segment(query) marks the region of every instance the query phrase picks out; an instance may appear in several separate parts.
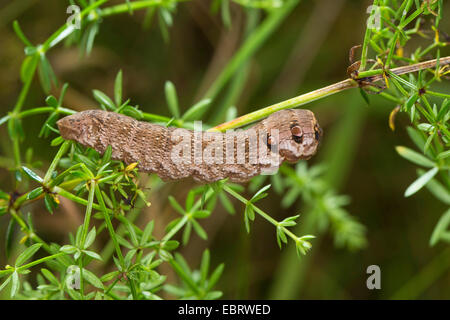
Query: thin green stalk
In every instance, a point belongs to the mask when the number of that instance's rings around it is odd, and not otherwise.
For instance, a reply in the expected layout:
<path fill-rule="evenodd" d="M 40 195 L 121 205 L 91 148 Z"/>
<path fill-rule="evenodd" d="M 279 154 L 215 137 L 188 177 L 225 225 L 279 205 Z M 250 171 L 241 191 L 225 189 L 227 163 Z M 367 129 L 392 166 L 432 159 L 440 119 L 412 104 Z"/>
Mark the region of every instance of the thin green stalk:
<path fill-rule="evenodd" d="M 285 109 L 297 107 L 347 89 L 351 88 L 358 87 L 358 82 L 352 79 L 347 79 L 345 80 L 328 86 L 278 103 L 258 110 L 225 123 L 210 129 L 209 131 L 224 131 L 230 129 L 239 127 L 262 119 L 275 112 Z"/>
<path fill-rule="evenodd" d="M 61 196 L 85 206 L 87 206 L 88 202 L 87 200 L 80 197 L 74 195 L 68 191 L 57 186 L 55 187 L 51 190 Z M 97 210 L 101 210 L 101 207 L 97 204 L 93 204 L 92 207 Z M 111 212 L 111 209 L 106 208 L 107 212 Z"/>
<path fill-rule="evenodd" d="M 105 17 L 118 14 L 127 13 L 127 12 L 142 9 L 158 6 L 164 5 L 167 1 L 161 0 L 144 0 L 140 1 L 137 1 L 126 3 L 116 5 L 102 9 L 101 14 L 102 17 Z M 176 0 L 172 2 L 179 2 L 188 1 L 190 0 Z"/>
<path fill-rule="evenodd" d="M 365 70 L 367 62 L 369 45 L 370 41 L 370 37 L 372 30 L 371 28 L 366 28 L 364 39 L 362 47 L 361 62 L 359 70 Z M 373 2 L 373 6 L 372 7 L 374 11 L 375 9 L 375 8 L 378 4 L 378 0 L 374 0 Z M 370 14 L 371 14 L 372 17 L 372 11 Z"/>
<path fill-rule="evenodd" d="M 33 76 L 37 68 L 39 57 L 35 55 L 31 60 L 28 73 L 27 74 L 29 75 L 25 80 L 24 84 L 19 95 L 19 97 L 17 101 L 13 110 L 13 114 L 17 114 L 21 109 L 24 103 L 32 82 L 33 78 Z"/>
<path fill-rule="evenodd" d="M 443 98 L 450 99 L 450 94 L 446 94 L 437 92 L 429 91 L 431 90 L 426 90 L 426 93 L 431 95 Z"/>
<path fill-rule="evenodd" d="M 120 247 L 119 243 L 117 239 L 115 231 L 110 218 L 105 204 L 99 187 L 98 184 L 95 187 L 95 192 L 98 203 L 99 202 L 101 210 L 102 211 L 106 226 L 108 230 L 119 260 L 122 265 L 124 264 L 123 256 Z"/>
<path fill-rule="evenodd" d="M 184 123 L 183 121 L 178 119 L 174 119 L 167 117 L 154 114 L 148 113 L 143 112 L 143 117 L 142 119 L 147 121 L 158 122 L 166 123 L 171 122 L 171 124 L 178 127 L 182 127 Z"/>
<path fill-rule="evenodd" d="M 162 241 L 167 241 L 171 239 L 189 220 L 190 216 L 189 214 L 185 214 L 179 222 L 172 228 L 171 229 L 162 239 Z"/>
<path fill-rule="evenodd" d="M 208 130 L 209 131 L 225 131 L 229 129 L 240 127 L 262 119 L 275 112 L 285 109 L 298 107 L 308 103 L 351 88 L 359 87 L 358 80 L 364 80 L 369 83 L 379 81 L 384 79 L 383 75 L 384 71 L 382 69 L 366 72 L 361 72 L 356 80 L 350 78 L 334 84 L 310 92 L 278 103 L 258 110 L 217 126 Z M 401 75 L 435 67 L 437 62 L 437 59 L 426 61 L 412 65 L 395 68 L 389 71 L 397 75 Z M 450 64 L 450 56 L 439 59 L 440 66 L 446 65 Z M 366 75 L 371 74 L 370 77 Z"/>
<path fill-rule="evenodd" d="M 109 260 L 112 255 L 114 251 L 114 245 L 111 238 L 105 246 L 103 250 L 102 249 L 101 255 L 104 261 Z M 139 215 L 140 210 L 138 208 L 143 204 L 143 200 L 139 198 L 138 202 L 133 210 L 127 213 L 127 220 L 131 222 L 135 221 Z M 149 179 L 145 187 L 147 188 L 151 187 L 151 192 L 157 191 L 160 186 L 164 184 L 159 178 L 155 183 L 154 179 Z M 121 236 L 126 232 L 127 228 L 121 223 L 117 228 L 115 233 Z M 112 210 L 105 208 L 110 211 Z"/>
<path fill-rule="evenodd" d="M 99 204 L 102 209 L 102 211 L 106 226 L 110 235 L 111 239 L 112 240 L 121 266 L 125 265 L 123 256 L 120 247 L 119 243 L 117 239 L 115 231 L 108 213 L 106 209 L 107 209 L 105 204 L 98 184 L 95 184 L 95 192 L 97 200 Z M 128 277 L 128 281 L 133 298 L 133 299 L 137 299 L 137 293 L 135 284 L 133 279 L 129 278 Z"/>
<path fill-rule="evenodd" d="M 84 222 L 82 231 L 81 236 L 80 247 L 83 248 L 84 246 L 85 241 L 89 228 L 90 221 L 93 205 L 95 190 L 96 185 L 96 181 L 92 178 L 90 181 L 88 198 L 87 203 Z"/>
<path fill-rule="evenodd" d="M 251 204 L 254 210 L 262 217 L 278 228 L 279 226 L 293 241 L 298 241 L 299 237 L 298 237 L 288 229 L 280 224 L 279 222 L 274 219 L 269 215 L 253 204 Z M 229 187 L 225 185 L 223 188 L 224 190 L 225 191 L 246 205 L 248 205 L 249 201 L 233 190 Z"/>
<path fill-rule="evenodd" d="M 71 143 L 72 142 L 65 140 L 58 151 L 49 167 L 43 180 L 43 185 L 46 185 L 52 177 L 52 175 L 61 158 L 66 152 Z"/>
<path fill-rule="evenodd" d="M 44 257 L 33 261 L 27 264 L 21 266 L 15 269 L 15 268 L 8 269 L 4 270 L 0 270 L 0 276 L 4 274 L 6 274 L 14 272 L 15 270 L 19 271 L 28 269 L 34 266 L 47 261 L 55 259 L 61 256 L 65 255 L 67 254 L 63 252 L 59 252 L 61 253 L 54 254 L 50 256 Z"/>

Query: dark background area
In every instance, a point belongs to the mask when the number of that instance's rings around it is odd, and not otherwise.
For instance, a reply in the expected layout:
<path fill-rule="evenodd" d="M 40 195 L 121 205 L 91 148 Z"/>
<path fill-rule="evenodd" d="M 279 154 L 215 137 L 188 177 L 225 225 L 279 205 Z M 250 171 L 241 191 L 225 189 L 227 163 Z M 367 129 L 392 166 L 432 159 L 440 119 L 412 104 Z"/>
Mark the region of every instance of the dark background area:
<path fill-rule="evenodd" d="M 210 237 L 206 242 L 194 235 L 188 245 L 179 250 L 192 266 L 197 266 L 204 248 L 211 249 L 212 265 L 225 262 L 225 271 L 218 286 L 226 298 L 352 299 L 403 298 L 450 299 L 450 257 L 448 245 L 440 243 L 433 247 L 429 247 L 430 236 L 439 218 L 447 208 L 424 189 L 410 198 L 403 198 L 404 191 L 416 178 L 416 167 L 396 154 L 395 146 L 402 145 L 415 149 L 405 130 L 410 121 L 405 114 L 398 114 L 394 133 L 388 127 L 388 117 L 395 104 L 371 94 L 371 106 L 367 105 L 357 90 L 350 90 L 307 105 L 316 115 L 324 131 L 323 147 L 311 163 L 340 161 L 333 158 L 334 152 L 346 150 L 341 158 L 345 163 L 334 175 L 337 192 L 351 196 L 347 210 L 367 227 L 368 246 L 364 250 L 352 251 L 334 247 L 332 235 L 305 231 L 317 235 L 311 252 L 298 260 L 291 245 L 279 251 L 273 226 L 256 217 L 250 234 L 246 233 L 242 217 L 243 207 L 236 202 L 237 215 L 229 216 L 220 205 L 202 224 Z M 60 45 L 49 52 L 48 57 L 61 84 L 66 82 L 70 84 L 63 106 L 79 111 L 97 107 L 91 91 L 96 88 L 112 96 L 115 76 L 122 68 L 124 79 L 124 95 L 144 111 L 169 116 L 164 93 L 164 83 L 170 79 L 176 86 L 181 108 L 185 110 L 199 99 L 241 43 L 246 16 L 242 7 L 232 4 L 232 28 L 224 28 L 219 14 L 210 14 L 210 1 L 196 0 L 180 4 L 175 15 L 169 43 L 165 43 L 155 20 L 147 31 L 142 28 L 144 12 L 136 11 L 132 16 L 125 14 L 103 19 L 90 57 L 82 56 L 77 47 Z M 249 62 L 248 76 L 236 105 L 240 115 L 346 78 L 349 48 L 363 41 L 369 1 L 343 0 L 321 0 L 317 1 L 302 1 Z M 12 20 L 17 19 L 28 38 L 35 44 L 42 42 L 65 22 L 67 2 L 54 0 L 42 1 L 19 0 L 12 10 L 11 1 L 0 1 L 0 117 L 12 110 L 20 90 L 20 67 L 24 56 L 23 45 L 12 30 Z M 72 231 L 82 222 L 83 209 L 64 200 L 61 208 L 53 216 L 46 212 L 42 202 L 26 208 L 35 215 L 36 227 L 41 237 L 50 241 L 67 241 L 67 232 Z M 156 234 L 163 234 L 165 225 L 175 216 L 166 199 L 170 193 L 182 202 L 193 182 L 188 182 L 170 183 L 149 198 L 152 204 L 140 218 L 144 222 L 154 218 L 156 222 Z M 52 137 L 46 139 L 36 138 L 46 115 L 28 117 L 24 122 L 27 137 L 22 148 L 33 147 L 36 159 L 41 160 L 45 170 L 56 151 L 50 144 Z M 300 213 L 299 225 L 308 213 L 300 201 L 285 210 L 280 207 L 281 196 L 272 193 L 258 205 L 278 220 Z M 5 124 L 0 129 L 0 189 L 9 192 L 13 186 L 6 158 L 11 157 L 12 151 Z M 382 273 L 382 289 L 370 291 L 366 286 L 366 267 L 373 264 L 379 265 Z M 23 109 L 45 105 L 45 96 L 36 78 Z M 7 264 L 3 251 L 7 216 L 0 218 L 0 266 Z M 347 129 L 352 132 L 345 146 L 333 145 L 333 134 Z M 440 28 L 450 34 L 449 20 L 445 15 Z M 435 89 L 448 93 L 448 80 Z M 440 52 L 442 56 L 450 54 L 447 47 Z M 444 13 L 450 13 L 450 7 L 447 1 Z M 399 291 L 412 284 L 412 290 Z M 59 88 L 51 92 L 58 97 Z"/>

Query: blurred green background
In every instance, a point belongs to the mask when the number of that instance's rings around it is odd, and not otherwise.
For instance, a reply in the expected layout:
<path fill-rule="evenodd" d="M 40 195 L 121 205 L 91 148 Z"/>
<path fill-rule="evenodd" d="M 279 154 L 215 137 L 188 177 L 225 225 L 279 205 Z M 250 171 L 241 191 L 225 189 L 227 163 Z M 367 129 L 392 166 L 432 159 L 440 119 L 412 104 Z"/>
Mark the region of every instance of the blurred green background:
<path fill-rule="evenodd" d="M 395 105 L 375 95 L 370 95 L 371 105 L 367 105 L 357 90 L 350 90 L 305 106 L 314 111 L 324 131 L 323 146 L 309 164 L 328 162 L 327 178 L 337 191 L 352 198 L 347 210 L 367 227 L 367 248 L 357 251 L 336 248 L 329 234 L 321 235 L 302 223 L 307 220 L 308 211 L 299 201 L 285 210 L 280 207 L 281 197 L 273 192 L 258 204 L 278 220 L 301 213 L 299 221 L 301 234 L 311 233 L 318 235 L 309 254 L 298 259 L 292 246 L 278 250 L 273 226 L 257 218 L 248 236 L 242 218 L 243 207 L 236 202 L 237 214 L 230 217 L 220 205 L 213 213 L 213 217 L 201 222 L 210 236 L 207 242 L 195 236 L 180 251 L 191 265 L 196 266 L 204 249 L 210 247 L 213 265 L 225 262 L 225 271 L 217 288 L 224 291 L 224 298 L 347 299 L 411 298 L 450 299 L 450 248 L 442 243 L 430 248 L 429 240 L 434 227 L 442 213 L 449 208 L 436 200 L 425 188 L 410 198 L 403 198 L 404 189 L 417 178 L 415 166 L 398 156 L 393 147 L 403 145 L 416 149 L 404 130 L 410 121 L 405 114 L 398 114 L 394 133 L 388 127 L 388 115 Z M 124 95 L 144 111 L 169 116 L 164 95 L 164 84 L 168 79 L 175 84 L 183 111 L 199 100 L 242 42 L 249 22 L 246 10 L 232 2 L 231 9 L 231 28 L 224 27 L 220 14 L 211 14 L 210 1 L 196 0 L 180 4 L 175 15 L 169 42 L 165 43 L 156 20 L 147 30 L 141 25 L 146 13 L 137 11 L 132 15 L 124 14 L 108 18 L 102 22 L 90 57 L 83 56 L 76 47 L 59 46 L 50 51 L 48 57 L 61 84 L 67 82 L 70 86 L 63 105 L 77 111 L 98 107 L 90 92 L 97 88 L 112 96 L 115 74 L 122 68 L 124 77 Z M 234 103 L 240 115 L 346 78 L 349 49 L 363 40 L 367 16 L 366 9 L 372 1 L 346 0 L 318 0 L 300 2 L 249 61 L 235 82 L 237 87 Z M 20 67 L 24 57 L 24 46 L 12 30 L 12 20 L 17 19 L 28 38 L 35 44 L 42 42 L 66 21 L 67 1 L 45 0 L 0 1 L 0 117 L 13 108 L 21 87 Z M 42 204 L 38 203 L 27 209 L 35 214 L 35 224 L 40 236 L 51 241 L 66 241 L 68 232 L 73 231 L 82 221 L 83 209 L 66 202 L 53 216 L 46 212 Z M 139 218 L 143 221 L 155 219 L 159 233 L 175 214 L 166 201 L 169 192 L 182 201 L 193 182 L 170 183 L 151 197 L 152 206 Z M 57 149 L 50 147 L 50 139 L 36 138 L 46 115 L 25 118 L 26 138 L 22 150 L 32 146 L 37 159 L 42 161 L 44 170 Z M 13 187 L 12 175 L 7 169 L 11 148 L 5 124 L 0 129 L 0 189 L 9 192 Z M 45 94 L 36 78 L 23 108 L 45 106 Z M 366 268 L 373 263 L 381 267 L 381 290 L 368 290 L 366 286 Z M 0 218 L 0 266 L 7 264 L 3 249 L 8 217 Z M 449 35 L 450 23 L 446 15 L 440 26 Z M 448 80 L 434 91 L 448 92 Z M 444 13 L 450 13 L 450 4 L 446 1 Z M 441 50 L 441 56 L 449 56 L 449 49 Z M 265 17 L 262 12 L 251 16 L 257 19 Z M 51 92 L 58 97 L 59 88 Z M 212 108 L 211 119 L 217 109 Z"/>

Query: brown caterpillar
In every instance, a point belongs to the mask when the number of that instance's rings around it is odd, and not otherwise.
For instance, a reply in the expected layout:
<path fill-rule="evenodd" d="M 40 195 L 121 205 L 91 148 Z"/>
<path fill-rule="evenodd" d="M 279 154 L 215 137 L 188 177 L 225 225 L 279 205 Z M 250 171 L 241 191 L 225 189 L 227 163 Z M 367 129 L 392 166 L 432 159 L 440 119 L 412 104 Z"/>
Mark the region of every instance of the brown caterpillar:
<path fill-rule="evenodd" d="M 74 140 L 103 154 L 108 146 L 112 146 L 112 159 L 123 161 L 128 164 L 137 162 L 140 170 L 144 172 L 155 173 L 163 180 L 175 180 L 191 177 L 198 182 L 212 182 L 227 178 L 235 182 L 244 182 L 255 176 L 277 170 L 283 161 L 296 162 L 301 159 L 308 159 L 316 153 L 322 133 L 313 112 L 303 109 L 290 109 L 277 112 L 248 129 L 224 133 L 218 132 L 206 132 L 162 126 L 146 122 L 138 121 L 133 118 L 117 113 L 99 110 L 87 110 L 61 119 L 57 123 L 61 136 L 67 140 Z"/>

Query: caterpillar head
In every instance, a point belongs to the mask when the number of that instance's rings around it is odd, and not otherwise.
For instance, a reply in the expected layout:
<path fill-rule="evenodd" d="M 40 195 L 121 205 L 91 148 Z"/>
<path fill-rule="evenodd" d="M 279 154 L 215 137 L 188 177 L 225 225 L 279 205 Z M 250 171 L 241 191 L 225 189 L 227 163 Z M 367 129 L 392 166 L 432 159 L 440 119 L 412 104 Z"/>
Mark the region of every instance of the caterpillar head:
<path fill-rule="evenodd" d="M 323 132 L 318 123 L 312 111 L 301 109 L 289 109 L 274 113 L 264 120 L 264 125 L 267 130 L 269 135 L 267 140 L 268 146 L 273 147 L 275 145 L 280 156 L 285 160 L 292 163 L 296 162 L 302 159 L 306 160 L 312 157 L 317 151 Z M 272 128 L 278 130 L 278 139 L 271 135 Z"/>
<path fill-rule="evenodd" d="M 64 139 L 69 140 L 74 140 L 84 144 L 87 142 L 83 140 L 85 140 L 89 134 L 97 130 L 98 123 L 101 119 L 103 114 L 101 110 L 89 110 L 72 114 L 74 115 L 67 116 L 57 121 L 57 125 L 61 135 Z"/>

